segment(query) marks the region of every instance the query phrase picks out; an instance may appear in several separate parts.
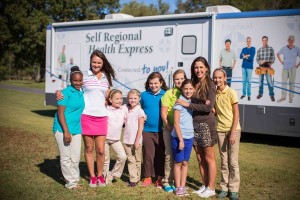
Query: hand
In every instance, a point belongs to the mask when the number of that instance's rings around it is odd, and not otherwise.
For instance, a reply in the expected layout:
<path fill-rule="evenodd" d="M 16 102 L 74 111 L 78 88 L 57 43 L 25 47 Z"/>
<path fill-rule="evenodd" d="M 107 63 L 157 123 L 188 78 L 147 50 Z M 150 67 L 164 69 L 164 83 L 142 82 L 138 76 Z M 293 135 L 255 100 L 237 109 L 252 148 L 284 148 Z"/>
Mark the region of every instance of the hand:
<path fill-rule="evenodd" d="M 205 103 L 205 105 L 210 105 L 210 100 L 206 100 Z"/>
<path fill-rule="evenodd" d="M 284 65 L 284 61 L 280 61 L 281 64 Z"/>
<path fill-rule="evenodd" d="M 183 140 L 179 142 L 179 149 L 182 150 L 184 149 L 184 141 Z"/>
<path fill-rule="evenodd" d="M 61 90 L 56 90 L 55 94 L 56 98 L 56 100 L 59 100 L 57 101 L 62 100 L 64 99 L 64 97 L 62 93 Z"/>
<path fill-rule="evenodd" d="M 70 143 L 72 140 L 71 134 L 69 132 L 65 132 L 64 135 L 64 142 L 66 143 Z"/>
<path fill-rule="evenodd" d="M 229 142 L 232 146 L 235 142 L 235 133 L 233 132 L 232 131 L 229 138 Z"/>
<path fill-rule="evenodd" d="M 167 130 L 172 131 L 173 130 L 173 126 L 169 124 L 166 125 Z"/>
<path fill-rule="evenodd" d="M 230 67 L 232 68 L 230 69 L 234 69 L 234 65 Z"/>
<path fill-rule="evenodd" d="M 216 111 L 214 107 L 211 112 L 214 114 L 216 114 Z"/>
<path fill-rule="evenodd" d="M 139 148 L 140 144 L 139 145 L 139 141 L 136 141 L 134 144 L 134 146 L 135 150 Z"/>
<path fill-rule="evenodd" d="M 175 103 L 181 105 L 185 107 L 188 107 L 189 105 L 189 103 L 181 99 L 177 99 Z"/>

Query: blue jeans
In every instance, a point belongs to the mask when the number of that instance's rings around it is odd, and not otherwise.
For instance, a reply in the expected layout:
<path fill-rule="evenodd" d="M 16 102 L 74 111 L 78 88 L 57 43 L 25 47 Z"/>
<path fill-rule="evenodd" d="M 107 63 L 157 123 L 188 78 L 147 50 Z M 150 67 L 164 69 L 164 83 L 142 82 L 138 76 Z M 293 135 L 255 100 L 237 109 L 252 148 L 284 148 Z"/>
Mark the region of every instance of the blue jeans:
<path fill-rule="evenodd" d="M 253 69 L 242 68 L 242 78 L 243 88 L 242 95 L 245 96 L 246 96 L 246 93 L 249 98 L 251 95 L 251 87 L 252 73 Z"/>
<path fill-rule="evenodd" d="M 264 83 L 264 76 L 266 76 L 267 84 L 268 84 L 269 94 L 271 97 L 274 96 L 274 88 L 272 78 L 273 77 L 268 74 L 268 70 L 267 69 L 266 74 L 261 74 L 259 77 L 259 95 L 263 95 L 263 90 L 264 86 L 263 81 Z"/>
<path fill-rule="evenodd" d="M 232 68 L 231 67 L 227 67 L 223 66 L 221 67 L 225 70 L 227 77 L 227 84 L 230 88 L 231 84 L 232 72 Z"/>

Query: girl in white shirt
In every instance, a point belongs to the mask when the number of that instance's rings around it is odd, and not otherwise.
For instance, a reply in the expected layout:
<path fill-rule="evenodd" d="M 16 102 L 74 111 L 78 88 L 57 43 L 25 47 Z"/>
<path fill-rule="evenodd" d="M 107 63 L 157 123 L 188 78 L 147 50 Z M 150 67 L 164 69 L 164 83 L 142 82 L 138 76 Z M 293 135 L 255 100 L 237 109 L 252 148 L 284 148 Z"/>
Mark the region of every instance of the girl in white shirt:
<path fill-rule="evenodd" d="M 123 172 L 126 160 L 126 154 L 122 144 L 120 140 L 123 126 L 125 117 L 127 110 L 126 105 L 123 105 L 123 101 L 122 92 L 116 89 L 110 91 L 107 99 L 108 107 L 107 105 L 108 121 L 108 127 L 105 145 L 105 158 L 104 167 L 105 181 L 106 185 L 110 184 L 113 180 L 116 177 L 120 178 Z M 110 146 L 115 153 L 117 158 L 114 168 L 109 172 L 110 160 Z"/>
<path fill-rule="evenodd" d="M 125 125 L 123 141 L 126 154 L 127 154 L 128 164 L 128 169 L 130 178 L 128 187 L 135 187 L 140 180 L 141 176 L 141 171 L 142 149 L 142 132 L 144 127 L 144 123 L 146 119 L 146 116 L 144 112 L 139 103 L 141 98 L 140 93 L 137 89 L 133 89 L 128 92 L 128 111 L 125 117 Z"/>

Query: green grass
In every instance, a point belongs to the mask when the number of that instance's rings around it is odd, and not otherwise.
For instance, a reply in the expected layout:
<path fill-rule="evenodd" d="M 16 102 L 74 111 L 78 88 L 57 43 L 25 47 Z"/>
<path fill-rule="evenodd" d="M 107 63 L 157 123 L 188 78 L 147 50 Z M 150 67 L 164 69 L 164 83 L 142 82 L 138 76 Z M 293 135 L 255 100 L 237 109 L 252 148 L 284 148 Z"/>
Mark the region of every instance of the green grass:
<path fill-rule="evenodd" d="M 41 89 L 45 89 L 45 82 L 38 82 L 27 80 L 7 80 L 5 81 L 0 81 L 1 84 L 8 84 L 21 87 L 34 88 Z"/>
<path fill-rule="evenodd" d="M 8 90 L 0 89 L 1 94 L 0 107 L 0 132 L 1 136 L 0 145 L 0 199 L 103 199 L 173 199 L 175 194 L 168 194 L 160 190 L 153 187 L 147 188 L 127 188 L 125 181 L 128 180 L 128 173 L 126 168 L 124 175 L 112 185 L 107 187 L 93 189 L 88 187 L 87 179 L 88 175 L 84 158 L 82 153 L 80 164 L 83 187 L 85 188 L 79 191 L 68 190 L 64 188 L 62 176 L 60 170 L 57 147 L 51 130 L 52 126 L 53 117 L 56 107 L 43 106 L 44 95 Z M 259 137 L 264 139 L 263 144 L 246 139 L 241 143 L 239 159 L 240 163 L 241 180 L 240 195 L 241 199 L 300 199 L 300 193 L 299 188 L 300 184 L 300 150 L 299 145 L 289 145 L 289 142 L 299 142 L 300 139 L 280 138 L 282 144 L 286 144 L 287 147 L 270 142 L 275 138 L 272 136 Z M 188 182 L 188 187 L 190 192 L 198 188 L 200 184 L 199 179 L 200 178 L 194 152 L 189 163 Z M 219 165 L 220 161 L 218 152 L 216 152 L 218 167 L 218 175 L 216 181 L 216 189 L 221 189 L 218 185 L 220 180 L 220 174 Z M 192 195 L 183 199 L 199 199 L 196 195 Z M 244 138 L 251 138 L 251 135 L 243 135 Z M 25 84 L 27 88 L 29 84 Z M 114 154 L 112 159 L 115 159 Z"/>

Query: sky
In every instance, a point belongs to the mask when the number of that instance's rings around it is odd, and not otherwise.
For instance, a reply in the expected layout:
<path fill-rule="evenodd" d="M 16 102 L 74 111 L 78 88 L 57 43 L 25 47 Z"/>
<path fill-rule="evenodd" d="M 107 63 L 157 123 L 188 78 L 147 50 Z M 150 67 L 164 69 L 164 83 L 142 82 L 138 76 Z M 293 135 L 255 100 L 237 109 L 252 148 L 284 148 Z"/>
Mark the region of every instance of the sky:
<path fill-rule="evenodd" d="M 163 0 L 164 3 L 168 3 L 170 6 L 170 12 L 173 13 L 176 8 L 176 0 Z M 137 0 L 137 2 L 142 3 L 142 2 L 147 5 L 151 4 L 151 3 L 157 6 L 157 4 L 158 0 Z M 127 3 L 131 1 L 132 0 L 120 0 L 121 7 L 124 3 Z"/>

